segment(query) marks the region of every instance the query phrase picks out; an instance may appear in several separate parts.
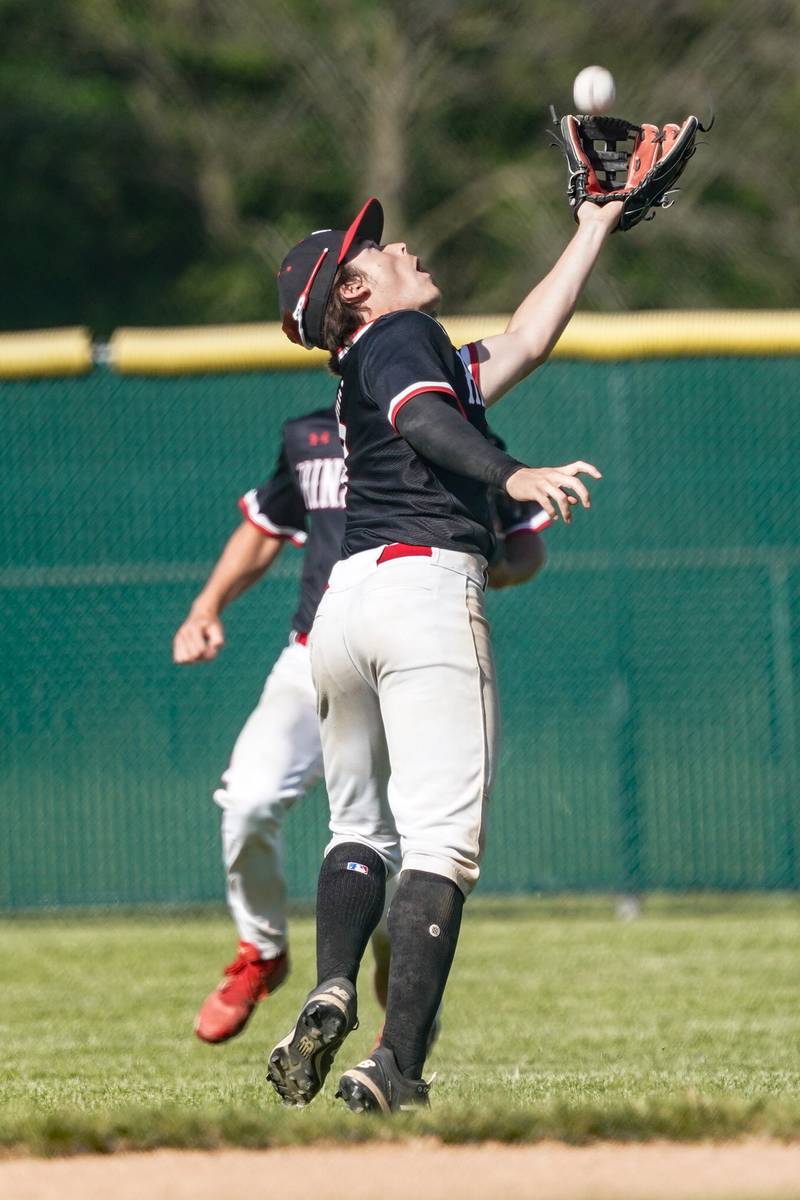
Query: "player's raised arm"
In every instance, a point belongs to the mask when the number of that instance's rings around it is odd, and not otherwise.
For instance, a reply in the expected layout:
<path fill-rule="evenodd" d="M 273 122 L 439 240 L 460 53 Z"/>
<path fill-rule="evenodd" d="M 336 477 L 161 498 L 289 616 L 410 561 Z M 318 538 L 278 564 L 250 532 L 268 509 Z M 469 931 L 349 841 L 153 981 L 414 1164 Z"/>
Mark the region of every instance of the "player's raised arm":
<path fill-rule="evenodd" d="M 581 293 L 608 236 L 618 222 L 622 206 L 618 201 L 602 206 L 584 203 L 578 211 L 578 229 L 550 272 L 525 298 L 514 313 L 504 333 L 475 343 L 479 359 L 482 391 L 488 407 L 547 359 L 573 314 Z"/>
<path fill-rule="evenodd" d="M 175 634 L 173 642 L 173 660 L 180 665 L 211 660 L 216 657 L 224 642 L 224 631 L 220 615 L 229 603 L 257 581 L 273 563 L 282 548 L 283 542 L 280 538 L 270 536 L 246 520 L 232 533 L 205 585 L 192 604 L 189 613 Z"/>

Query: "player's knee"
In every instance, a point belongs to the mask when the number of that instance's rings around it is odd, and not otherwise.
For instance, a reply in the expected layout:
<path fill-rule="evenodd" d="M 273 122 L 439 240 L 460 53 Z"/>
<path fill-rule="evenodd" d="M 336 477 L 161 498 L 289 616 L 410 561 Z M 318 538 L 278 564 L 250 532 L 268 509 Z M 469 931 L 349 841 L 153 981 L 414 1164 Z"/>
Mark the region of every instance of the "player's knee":
<path fill-rule="evenodd" d="M 390 895 L 393 887 L 392 881 L 400 869 L 401 861 L 401 852 L 399 842 L 380 837 L 367 837 L 356 834 L 349 835 L 338 830 L 331 839 L 325 850 L 326 858 L 335 851 L 339 851 L 340 846 L 356 843 L 370 848 L 373 853 L 382 861 L 387 881 L 387 885 Z"/>
<path fill-rule="evenodd" d="M 277 789 L 266 787 L 262 784 L 257 786 L 229 783 L 214 793 L 214 799 L 230 816 L 255 828 L 267 826 L 277 828 L 282 823 L 287 807 L 287 802 Z"/>
<path fill-rule="evenodd" d="M 434 851 L 426 847 L 424 850 L 410 849 L 403 855 L 402 871 L 421 871 L 444 877 L 456 885 L 465 898 L 469 895 L 477 883 L 480 875 L 480 865 L 477 857 L 469 854 L 460 854 L 443 850 Z"/>

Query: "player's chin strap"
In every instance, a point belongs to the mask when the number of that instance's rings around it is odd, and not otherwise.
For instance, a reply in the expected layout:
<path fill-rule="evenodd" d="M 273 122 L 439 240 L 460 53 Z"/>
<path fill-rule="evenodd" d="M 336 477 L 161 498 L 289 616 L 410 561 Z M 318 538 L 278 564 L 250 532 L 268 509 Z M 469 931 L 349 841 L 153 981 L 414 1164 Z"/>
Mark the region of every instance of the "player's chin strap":
<path fill-rule="evenodd" d="M 326 246 L 322 251 L 313 268 L 305 286 L 298 299 L 292 316 L 301 345 L 306 349 L 313 349 L 313 343 L 308 339 L 304 327 L 304 316 L 313 284 L 329 251 Z"/>

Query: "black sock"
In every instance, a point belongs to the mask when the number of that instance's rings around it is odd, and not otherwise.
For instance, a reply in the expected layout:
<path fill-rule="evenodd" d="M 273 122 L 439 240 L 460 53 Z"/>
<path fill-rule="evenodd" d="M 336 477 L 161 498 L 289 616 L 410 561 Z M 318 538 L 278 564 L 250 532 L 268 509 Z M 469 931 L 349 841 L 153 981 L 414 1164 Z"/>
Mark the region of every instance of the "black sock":
<path fill-rule="evenodd" d="M 385 895 L 386 872 L 383 860 L 373 849 L 356 842 L 336 845 L 325 857 L 319 874 L 316 911 L 317 933 L 317 962 L 318 984 L 336 976 L 345 977 L 355 984 L 361 959 L 370 937 L 382 915 Z"/>
<path fill-rule="evenodd" d="M 441 1001 L 458 940 L 464 897 L 457 885 L 444 876 L 412 870 L 403 872 L 389 911 L 388 922 L 391 950 L 387 1013 L 382 1040 L 394 1053 L 401 1072 L 411 1078 L 420 1078 L 424 1063 L 428 1036 Z"/>

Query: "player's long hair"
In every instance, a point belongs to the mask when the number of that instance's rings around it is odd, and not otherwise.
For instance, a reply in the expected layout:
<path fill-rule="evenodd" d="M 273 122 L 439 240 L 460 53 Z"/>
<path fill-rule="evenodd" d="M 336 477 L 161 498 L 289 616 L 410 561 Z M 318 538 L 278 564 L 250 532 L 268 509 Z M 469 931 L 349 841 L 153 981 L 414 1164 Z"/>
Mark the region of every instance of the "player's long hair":
<path fill-rule="evenodd" d="M 360 308 L 348 303 L 342 298 L 341 289 L 345 284 L 363 282 L 363 276 L 357 269 L 346 263 L 340 267 L 335 275 L 330 298 L 326 308 L 323 329 L 324 348 L 330 352 L 329 369 L 336 375 L 341 373 L 336 352 L 346 345 L 352 336 L 365 321 Z"/>

